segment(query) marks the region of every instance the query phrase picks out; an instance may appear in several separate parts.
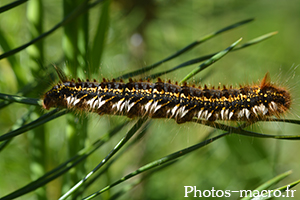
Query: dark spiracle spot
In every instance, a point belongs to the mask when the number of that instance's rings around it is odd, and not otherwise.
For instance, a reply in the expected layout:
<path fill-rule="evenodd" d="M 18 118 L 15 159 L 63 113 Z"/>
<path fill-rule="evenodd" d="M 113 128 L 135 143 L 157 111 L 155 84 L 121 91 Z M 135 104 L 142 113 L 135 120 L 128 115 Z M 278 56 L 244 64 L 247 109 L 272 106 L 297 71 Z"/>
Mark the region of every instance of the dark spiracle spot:
<path fill-rule="evenodd" d="M 143 85 L 142 84 L 144 83 L 140 82 L 136 82 L 134 86 L 136 90 L 138 90 L 143 89 Z"/>
<path fill-rule="evenodd" d="M 109 82 L 108 85 L 107 83 L 108 89 L 115 88 L 115 83 L 114 82 Z"/>
<path fill-rule="evenodd" d="M 193 90 L 193 94 L 191 95 L 198 97 L 200 97 L 198 96 L 202 93 L 198 91 L 200 90 Z"/>
<path fill-rule="evenodd" d="M 223 91 L 223 96 L 224 96 L 228 99 L 230 95 L 229 94 L 227 90 L 224 92 Z"/>
<path fill-rule="evenodd" d="M 158 91 L 161 91 L 162 89 L 161 85 L 157 85 L 156 88 Z"/>
<path fill-rule="evenodd" d="M 164 89 L 163 88 L 164 83 L 160 82 L 156 82 L 154 88 L 155 90 L 156 88 L 158 92 L 160 92 Z"/>
<path fill-rule="evenodd" d="M 128 88 L 130 90 L 134 89 L 133 88 L 133 84 L 134 83 L 130 82 L 126 84 L 126 88 Z"/>
<path fill-rule="evenodd" d="M 183 93 L 185 97 L 189 97 L 189 92 L 190 94 L 189 89 L 189 87 L 185 86 L 183 86 L 181 92 L 182 95 Z"/>
<path fill-rule="evenodd" d="M 240 92 L 242 95 L 246 95 L 248 92 L 248 88 L 247 88 L 243 87 L 245 88 L 240 88 Z"/>
<path fill-rule="evenodd" d="M 205 97 L 209 99 L 211 96 L 210 91 L 205 91 L 204 94 Z"/>
<path fill-rule="evenodd" d="M 117 83 L 115 86 L 116 89 L 122 89 L 124 84 Z"/>
<path fill-rule="evenodd" d="M 105 88 L 105 85 L 107 85 L 103 82 L 101 82 L 101 88 Z"/>
<path fill-rule="evenodd" d="M 70 86 L 73 87 L 75 87 L 76 83 L 75 85 L 75 82 L 70 82 Z"/>
<path fill-rule="evenodd" d="M 76 87 L 77 88 L 82 87 L 82 82 L 76 82 L 75 88 Z"/>
<path fill-rule="evenodd" d="M 143 89 L 143 82 L 139 82 L 141 83 L 138 83 L 136 88 L 139 89 Z"/>

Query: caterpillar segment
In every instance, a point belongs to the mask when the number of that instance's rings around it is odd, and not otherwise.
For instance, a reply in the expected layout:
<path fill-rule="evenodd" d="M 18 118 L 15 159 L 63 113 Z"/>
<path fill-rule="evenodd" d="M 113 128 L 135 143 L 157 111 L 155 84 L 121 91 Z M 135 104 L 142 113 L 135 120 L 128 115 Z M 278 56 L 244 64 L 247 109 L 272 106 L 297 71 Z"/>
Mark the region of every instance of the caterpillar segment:
<path fill-rule="evenodd" d="M 263 120 L 270 116 L 274 116 L 278 117 L 290 108 L 291 100 L 290 94 L 286 89 L 276 86 L 269 81 L 267 73 L 259 84 L 244 86 L 238 88 L 226 87 L 216 89 L 205 86 L 203 89 L 192 86 L 172 84 L 170 81 L 164 82 L 159 79 L 156 83 L 129 80 L 128 83 L 104 80 L 100 83 L 95 81 L 90 82 L 89 80 L 83 81 L 79 79 L 76 81 L 65 81 L 56 85 L 44 95 L 43 106 L 46 110 L 52 107 L 60 107 L 64 108 L 98 113 L 100 115 L 124 115 L 130 118 L 148 116 L 152 118 L 168 118 L 175 119 L 177 123 L 184 123 L 190 121 L 195 118 L 212 121 L 219 120 L 245 121 L 258 120 Z"/>

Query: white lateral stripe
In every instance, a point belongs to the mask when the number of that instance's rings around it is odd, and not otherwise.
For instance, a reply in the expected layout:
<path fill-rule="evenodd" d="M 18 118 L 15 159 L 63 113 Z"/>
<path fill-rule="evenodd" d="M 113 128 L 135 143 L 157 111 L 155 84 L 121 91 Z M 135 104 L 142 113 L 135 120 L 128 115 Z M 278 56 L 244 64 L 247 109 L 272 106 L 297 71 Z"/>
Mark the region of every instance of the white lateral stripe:
<path fill-rule="evenodd" d="M 168 109 L 166 112 L 166 116 L 168 117 L 171 111 L 171 109 Z"/>
<path fill-rule="evenodd" d="M 184 106 L 182 107 L 178 110 L 178 114 L 181 115 L 178 117 L 182 118 L 190 111 L 185 109 L 187 108 Z"/>
<path fill-rule="evenodd" d="M 255 106 L 252 108 L 253 113 L 257 116 L 259 114 L 257 114 Z"/>
<path fill-rule="evenodd" d="M 154 111 L 158 103 L 157 100 L 155 103 L 154 101 L 150 108 L 149 113 L 150 114 L 154 114 Z"/>
<path fill-rule="evenodd" d="M 91 108 L 93 108 L 93 104 L 95 103 L 95 99 L 93 98 L 89 100 L 88 100 L 86 104 Z"/>
<path fill-rule="evenodd" d="M 179 107 L 177 104 L 171 111 L 172 115 L 170 116 L 173 117 L 176 113 L 176 112 Z"/>
<path fill-rule="evenodd" d="M 229 114 L 229 121 L 231 119 L 234 113 L 231 111 Z"/>
<path fill-rule="evenodd" d="M 98 109 L 106 103 L 106 101 L 105 100 L 101 101 L 102 98 L 98 100 Z"/>
<path fill-rule="evenodd" d="M 198 117 L 197 115 L 198 119 L 200 119 L 203 111 L 204 110 L 200 110 L 198 113 Z"/>
<path fill-rule="evenodd" d="M 271 104 L 270 102 L 269 106 L 272 111 L 276 111 L 278 108 L 277 104 L 275 102 L 271 101 Z"/>
<path fill-rule="evenodd" d="M 229 109 L 226 109 L 225 112 L 225 119 L 228 120 L 229 119 L 228 114 L 229 116 Z"/>
<path fill-rule="evenodd" d="M 74 106 L 81 101 L 79 100 L 81 99 L 75 99 L 73 103 Z"/>
<path fill-rule="evenodd" d="M 144 107 L 144 108 L 147 114 L 147 111 L 148 113 L 151 107 L 151 103 L 152 105 L 153 101 L 149 101 Z"/>
<path fill-rule="evenodd" d="M 122 103 L 124 102 L 124 99 L 118 101 L 116 106 L 118 111 L 120 111 L 120 113 L 123 109 Z"/>
<path fill-rule="evenodd" d="M 130 112 L 130 110 L 135 104 L 135 102 L 133 102 L 127 106 L 127 112 Z"/>
<path fill-rule="evenodd" d="M 179 107 L 177 110 L 175 117 L 178 118 L 178 117 L 181 118 L 180 116 L 183 111 L 184 111 L 185 107 L 183 106 L 184 107 Z"/>
<path fill-rule="evenodd" d="M 251 114 L 249 110 L 247 109 L 245 109 L 246 118 L 249 119 L 250 114 Z"/>
<path fill-rule="evenodd" d="M 212 115 L 211 111 L 210 114 L 209 112 L 206 118 L 206 120 L 210 120 L 209 119 Z"/>
<path fill-rule="evenodd" d="M 153 112 L 154 113 L 158 111 L 162 106 L 163 105 L 159 105 L 157 106 L 156 106 Z"/>
<path fill-rule="evenodd" d="M 98 107 L 99 101 L 99 99 L 97 97 L 94 102 L 94 106 L 93 104 L 94 108 L 94 109 Z M 101 98 L 100 97 L 100 99 L 101 99 Z"/>
<path fill-rule="evenodd" d="M 240 112 L 239 110 L 238 117 L 238 118 L 242 118 L 244 115 L 244 110 L 243 108 Z"/>
<path fill-rule="evenodd" d="M 71 96 L 70 96 L 66 98 L 67 104 L 69 106 L 70 106 L 72 98 Z"/>
<path fill-rule="evenodd" d="M 219 120 L 219 114 L 217 112 L 215 115 L 217 120 L 218 118 Z"/>
<path fill-rule="evenodd" d="M 221 113 L 221 119 L 224 120 L 225 119 L 224 116 L 224 111 L 225 113 L 224 109 L 222 109 L 220 115 Z"/>
<path fill-rule="evenodd" d="M 126 105 L 125 101 L 123 101 L 120 106 L 119 111 L 122 112 L 125 107 L 125 103 Z"/>

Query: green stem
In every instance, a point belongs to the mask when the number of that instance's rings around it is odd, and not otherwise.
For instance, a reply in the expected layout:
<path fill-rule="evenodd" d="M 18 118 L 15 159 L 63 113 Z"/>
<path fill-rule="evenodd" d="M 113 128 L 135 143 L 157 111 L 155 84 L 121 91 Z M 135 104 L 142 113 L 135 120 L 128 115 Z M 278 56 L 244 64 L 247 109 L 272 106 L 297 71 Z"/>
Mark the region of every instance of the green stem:
<path fill-rule="evenodd" d="M 88 38 L 88 31 L 89 27 L 88 18 L 88 13 L 84 13 L 75 19 L 71 22 L 65 25 L 64 29 L 63 42 L 63 48 L 65 55 L 66 61 L 66 65 L 68 70 L 68 74 L 70 74 L 74 77 L 78 77 L 79 73 L 82 77 L 82 73 L 87 70 L 87 60 Z M 80 118 L 74 114 L 68 114 L 67 117 L 67 121 L 68 123 L 66 127 L 67 132 L 68 148 L 68 156 L 71 157 L 77 154 L 77 152 L 84 148 L 87 137 L 87 130 L 88 118 Z M 73 185 L 80 179 L 84 176 L 85 170 L 84 163 L 81 163 L 72 169 L 64 181 L 63 190 L 67 190 Z M 72 11 L 77 9 L 80 7 L 88 7 L 88 1 L 84 0 L 63 0 L 64 12 L 64 16 L 67 17 Z"/>
<path fill-rule="evenodd" d="M 186 81 L 195 75 L 199 72 L 203 70 L 214 63 L 220 59 L 232 50 L 242 39 L 241 37 L 240 39 L 235 42 L 230 46 L 224 50 L 215 55 L 206 61 L 197 68 L 195 69 L 182 80 L 179 82 L 182 83 Z"/>
<path fill-rule="evenodd" d="M 31 157 L 30 167 L 31 173 L 31 179 L 35 180 L 44 175 L 46 171 L 46 155 L 45 157 L 47 147 L 46 143 L 45 126 L 39 126 L 28 133 L 28 139 L 30 143 L 29 150 Z M 43 9 L 42 0 L 37 0 L 33 1 L 29 1 L 27 8 L 27 14 L 29 30 L 32 38 L 38 37 L 43 31 L 43 15 L 44 11 Z M 28 54 L 32 73 L 38 77 L 41 72 L 41 66 L 44 62 L 44 48 L 43 41 L 40 41 L 30 46 L 27 50 Z M 38 200 L 42 200 L 47 199 L 46 187 L 41 187 L 35 191 Z M 32 115 L 33 119 L 41 116 L 41 111 L 39 107 L 36 107 L 35 111 Z"/>

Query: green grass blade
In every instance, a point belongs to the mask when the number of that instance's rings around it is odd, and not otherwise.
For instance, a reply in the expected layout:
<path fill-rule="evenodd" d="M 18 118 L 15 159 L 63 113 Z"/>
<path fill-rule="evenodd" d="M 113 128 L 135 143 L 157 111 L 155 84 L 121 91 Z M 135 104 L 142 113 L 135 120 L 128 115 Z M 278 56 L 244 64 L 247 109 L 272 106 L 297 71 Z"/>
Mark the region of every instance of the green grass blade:
<path fill-rule="evenodd" d="M 29 121 L 30 116 L 34 109 L 34 107 L 30 107 L 30 108 L 27 112 L 27 113 L 22 116 L 22 117 L 18 119 L 14 125 L 12 127 L 10 131 L 13 130 L 15 130 L 22 127 L 23 126 L 28 122 L 26 121 Z M 13 138 L 10 138 L 10 139 L 3 141 L 0 145 L 0 152 L 10 143 Z"/>
<path fill-rule="evenodd" d="M 174 160 L 174 161 L 169 162 L 163 165 L 159 166 L 152 170 L 148 173 L 147 173 L 141 177 L 137 177 L 128 184 L 122 188 L 121 189 L 121 190 L 112 195 L 110 199 L 112 200 L 117 199 L 131 190 L 135 187 L 137 186 L 144 181 L 150 178 L 154 173 L 165 169 L 169 167 L 178 162 L 178 160 Z"/>
<path fill-rule="evenodd" d="M 206 37 L 209 38 L 214 37 L 214 36 L 229 30 L 236 28 L 240 26 L 248 23 L 253 21 L 256 18 L 249 18 L 251 19 L 247 19 L 236 23 L 222 29 L 213 33 L 207 35 Z"/>
<path fill-rule="evenodd" d="M 188 66 L 204 61 L 208 59 L 217 54 L 218 53 L 214 53 L 207 55 L 203 56 L 193 59 L 190 60 L 180 64 L 179 65 L 174 67 L 171 69 L 161 72 L 147 76 L 143 78 L 144 80 L 153 79 L 157 78 L 158 77 L 172 72 Z M 258 37 L 245 43 L 241 45 L 236 46 L 231 52 L 242 49 L 249 46 L 256 44 L 265 40 L 277 34 L 279 32 L 272 32 Z"/>
<path fill-rule="evenodd" d="M 96 192 L 85 198 L 83 199 L 87 200 L 91 199 L 106 191 L 115 186 L 137 175 L 141 173 L 149 170 L 155 167 L 156 167 L 160 166 L 169 162 L 172 162 L 177 159 L 183 156 L 207 145 L 229 134 L 229 132 L 227 132 L 214 137 L 197 144 L 182 150 L 176 152 L 160 159 L 147 164 L 141 167 L 135 171 L 123 177 L 117 181 L 106 187 Z"/>
<path fill-rule="evenodd" d="M 89 12 L 85 12 L 64 26 L 63 43 L 62 41 L 63 49 L 66 61 L 66 66 L 68 70 L 69 74 L 75 77 L 81 76 L 83 72 L 87 70 L 88 54 L 87 56 L 88 44 L 88 35 L 89 23 L 88 18 Z M 78 117 L 74 113 L 67 115 L 66 133 L 68 156 L 71 157 L 77 154 L 80 150 L 84 148 L 87 140 L 87 130 L 88 118 L 82 119 L 78 124 Z M 63 189 L 62 194 L 68 188 L 75 184 L 86 172 L 85 168 L 84 163 L 82 163 L 78 165 L 77 164 L 76 168 L 66 175 L 62 187 Z M 82 6 L 86 11 L 88 8 L 88 1 L 84 0 L 78 0 L 74 1 L 64 0 L 63 3 L 64 18 L 68 17 L 73 10 L 77 10 Z"/>
<path fill-rule="evenodd" d="M 76 195 L 81 194 L 90 186 L 93 186 L 91 185 L 101 177 L 99 176 L 105 175 L 109 169 L 112 164 L 116 161 L 125 153 L 129 151 L 132 146 L 133 148 L 135 144 L 140 141 L 141 137 L 142 139 L 146 133 L 146 129 L 147 131 L 146 127 L 145 129 L 138 133 L 138 135 L 136 135 L 133 141 L 132 141 L 117 154 L 101 169 L 102 170 L 96 173 L 98 174 L 96 174 L 85 183 L 81 189 L 80 187 L 80 191 L 77 192 Z"/>
<path fill-rule="evenodd" d="M 7 58 L 7 59 L 9 62 L 12 69 L 13 69 L 16 76 L 17 77 L 18 85 L 23 85 L 26 83 L 27 79 L 27 77 L 25 77 L 25 73 L 26 74 L 23 69 L 20 65 L 18 58 L 16 55 L 12 55 Z M 3 31 L 0 28 L 0 47 L 1 47 L 3 51 L 9 51 L 13 45 L 13 41 L 10 41 Z"/>
<path fill-rule="evenodd" d="M 253 200 L 264 200 L 273 198 L 274 197 L 281 197 L 279 196 L 278 196 L 278 192 L 277 192 L 275 196 L 275 193 L 276 191 L 280 191 L 282 195 L 284 195 L 286 197 L 295 197 L 293 192 L 297 190 L 290 191 L 292 190 L 289 190 L 300 183 L 300 180 L 299 180 L 297 181 L 296 181 L 287 185 L 274 189 L 272 190 L 275 191 L 275 192 L 268 192 L 263 194 L 263 196 L 259 197 L 253 198 Z M 282 194 L 285 192 L 286 192 L 286 194 Z"/>
<path fill-rule="evenodd" d="M 283 173 L 272 179 L 258 188 L 252 191 L 251 190 L 250 196 L 245 197 L 240 200 L 265 200 L 270 199 L 274 197 L 283 197 L 295 197 L 293 192 L 297 190 L 289 190 L 298 184 L 300 183 L 300 180 L 294 182 L 284 186 L 274 189 L 268 189 L 269 186 L 274 184 L 278 182 L 287 176 L 291 174 L 291 170 L 287 172 Z M 286 193 L 286 194 L 283 193 L 287 192 Z M 247 194 L 249 193 L 248 191 Z M 279 194 L 280 191 L 280 196 Z"/>
<path fill-rule="evenodd" d="M 238 128 L 236 128 L 233 130 L 233 134 L 234 133 L 238 134 L 252 137 L 267 138 L 281 139 L 288 140 L 300 140 L 300 135 L 277 135 L 265 134 L 253 132 Z"/>
<path fill-rule="evenodd" d="M 47 146 L 45 130 L 45 126 L 42 125 L 35 128 L 27 133 L 29 145 L 28 151 L 30 155 L 30 176 L 32 180 L 36 180 L 41 176 L 47 171 L 46 156 L 45 158 Z M 31 39 L 33 39 L 43 33 L 44 12 L 44 8 L 42 0 L 37 0 L 33 1 L 29 1 L 27 5 L 27 10 L 26 14 L 28 22 L 28 29 L 30 33 Z M 35 43 L 26 49 L 29 56 L 30 67 L 33 74 L 38 77 L 42 75 L 42 63 L 44 63 L 44 41 L 42 40 Z M 35 190 L 35 194 L 38 199 L 41 200 L 47 199 L 46 187 L 40 187 L 39 189 Z M 42 113 L 40 107 L 35 107 L 35 111 L 32 115 L 31 118 L 39 117 Z"/>
<path fill-rule="evenodd" d="M 10 41 L 6 38 L 6 36 L 0 28 L 0 45 L 3 51 L 9 51 L 9 48 L 10 50 L 12 45 L 8 42 Z M 14 67 L 19 66 L 18 60 L 15 55 L 8 57 L 8 60 L 10 64 L 13 67 L 11 68 L 16 68 Z"/>
<path fill-rule="evenodd" d="M 39 36 L 27 43 L 21 46 L 6 52 L 0 55 L 0 60 L 4 58 L 8 57 L 17 53 L 23 50 L 29 46 L 43 39 L 51 34 L 59 28 L 67 24 L 76 18 L 81 15 L 89 9 L 101 2 L 105 0 L 99 0 L 90 5 L 85 3 L 82 4 L 82 6 L 78 6 L 77 9 L 76 9 L 62 20 L 62 21 L 57 24 L 52 28 L 49 31 L 45 32 Z M 90 0 L 86 0 L 87 3 Z"/>
<path fill-rule="evenodd" d="M 283 179 L 288 176 L 292 173 L 292 171 L 289 171 L 285 172 L 273 178 L 261 185 L 254 190 L 259 191 L 260 191 L 268 189 L 269 187 L 277 183 Z M 253 197 L 248 196 L 250 197 L 245 197 L 240 200 L 249 200 Z"/>
<path fill-rule="evenodd" d="M 206 35 L 199 40 L 196 41 L 188 45 L 187 46 L 168 57 L 151 65 L 135 71 L 125 74 L 114 79 L 117 79 L 115 80 L 126 79 L 144 73 L 151 70 L 168 61 L 179 56 L 184 53 L 192 49 L 198 45 L 226 31 L 233 29 L 250 22 L 254 20 L 253 18 L 251 19 L 244 20 L 229 26 L 217 31 Z"/>
<path fill-rule="evenodd" d="M 296 124 L 300 124 L 300 120 L 296 120 L 286 119 L 270 119 L 271 122 L 274 121 L 288 123 Z"/>
<path fill-rule="evenodd" d="M 58 199 L 61 200 L 63 200 L 67 198 L 71 195 L 82 186 L 84 182 L 85 182 L 99 169 L 115 154 L 126 144 L 133 135 L 143 130 L 148 123 L 149 123 L 150 119 L 147 120 L 143 118 L 140 118 L 135 124 L 127 133 L 119 142 L 113 149 L 97 166 L 80 181 L 67 192 L 62 196 Z"/>
<path fill-rule="evenodd" d="M 16 7 L 28 1 L 29 0 L 18 0 L 16 1 L 15 1 L 11 3 L 4 6 L 0 7 L 0 13 L 2 13 L 6 11 Z"/>
<path fill-rule="evenodd" d="M 184 79 L 179 82 L 182 83 L 186 81 L 198 73 L 214 63 L 220 59 L 233 49 L 242 39 L 241 37 L 240 39 L 235 42 L 230 46 L 224 50 L 215 55 L 206 61 L 187 75 Z"/>
<path fill-rule="evenodd" d="M 235 49 L 234 47 L 234 51 L 250 46 L 258 43 L 270 38 L 271 37 L 277 34 L 279 32 L 277 31 L 273 31 L 275 32 L 271 32 L 261 36 L 249 41 L 248 42 L 236 47 Z"/>
<path fill-rule="evenodd" d="M 101 14 L 100 19 L 98 23 L 97 29 L 90 54 L 91 65 L 91 69 L 92 73 L 96 73 L 99 69 L 100 64 L 104 50 L 105 47 L 106 37 L 109 25 L 109 14 L 110 0 L 108 0 L 104 2 L 101 9 Z"/>
<path fill-rule="evenodd" d="M 33 181 L 21 188 L 1 198 L 1 200 L 7 200 L 14 199 L 18 197 L 33 191 L 38 188 L 45 185 L 51 181 L 59 177 L 64 174 L 72 168 L 83 161 L 94 152 L 120 131 L 126 124 L 127 126 L 127 122 L 117 125 L 117 126 L 102 137 L 94 142 L 91 146 L 86 147 L 80 151 L 74 156 L 68 160 L 51 170 L 36 180 Z"/>
<path fill-rule="evenodd" d="M 65 114 L 70 111 L 65 110 L 63 111 L 59 111 L 59 109 L 56 109 L 43 115 L 34 121 L 23 126 L 17 129 L 7 133 L 0 136 L 0 141 L 3 141 L 11 138 L 21 134 L 27 131 L 44 124 L 45 123 L 52 120 Z"/>
<path fill-rule="evenodd" d="M 11 95 L 0 93 L 0 99 L 6 100 L 6 101 L 19 103 L 31 105 L 42 106 L 42 100 L 33 98 L 22 97 L 24 96 Z"/>
<path fill-rule="evenodd" d="M 282 139 L 289 140 L 298 140 L 300 139 L 300 135 L 277 135 L 265 134 L 253 132 L 243 129 L 244 128 L 253 124 L 255 123 L 245 123 L 245 124 L 238 127 L 228 126 L 224 124 L 221 124 L 217 122 L 212 122 L 204 120 L 195 120 L 197 119 L 191 121 L 201 124 L 202 124 L 215 128 L 232 133 L 238 134 L 246 136 L 264 138 Z"/>
<path fill-rule="evenodd" d="M 290 175 L 291 173 L 292 175 L 292 171 L 290 170 L 288 171 L 283 173 L 271 179 L 265 183 L 255 189 L 255 190 L 259 190 L 260 191 L 264 189 L 266 189 L 282 180 L 286 177 Z"/>
<path fill-rule="evenodd" d="M 0 109 L 1 109 L 15 102 L 19 103 L 23 103 L 18 101 L 23 99 L 22 98 L 27 98 L 22 100 L 26 101 L 24 103 L 26 104 L 33 105 L 42 106 L 42 100 L 37 99 L 33 98 L 29 98 L 25 97 L 24 96 L 28 95 L 33 92 L 40 91 L 40 88 L 43 88 L 43 86 L 46 84 L 42 82 L 45 80 L 46 80 L 46 77 L 42 77 L 41 80 L 44 80 L 42 81 L 35 81 L 28 84 L 21 88 L 15 95 L 11 95 L 5 94 L 0 93 L 0 99 L 4 99 L 5 101 L 0 102 Z M 53 77 L 53 73 L 51 73 L 46 76 L 50 77 Z M 43 90 L 44 93 L 44 88 Z"/>

